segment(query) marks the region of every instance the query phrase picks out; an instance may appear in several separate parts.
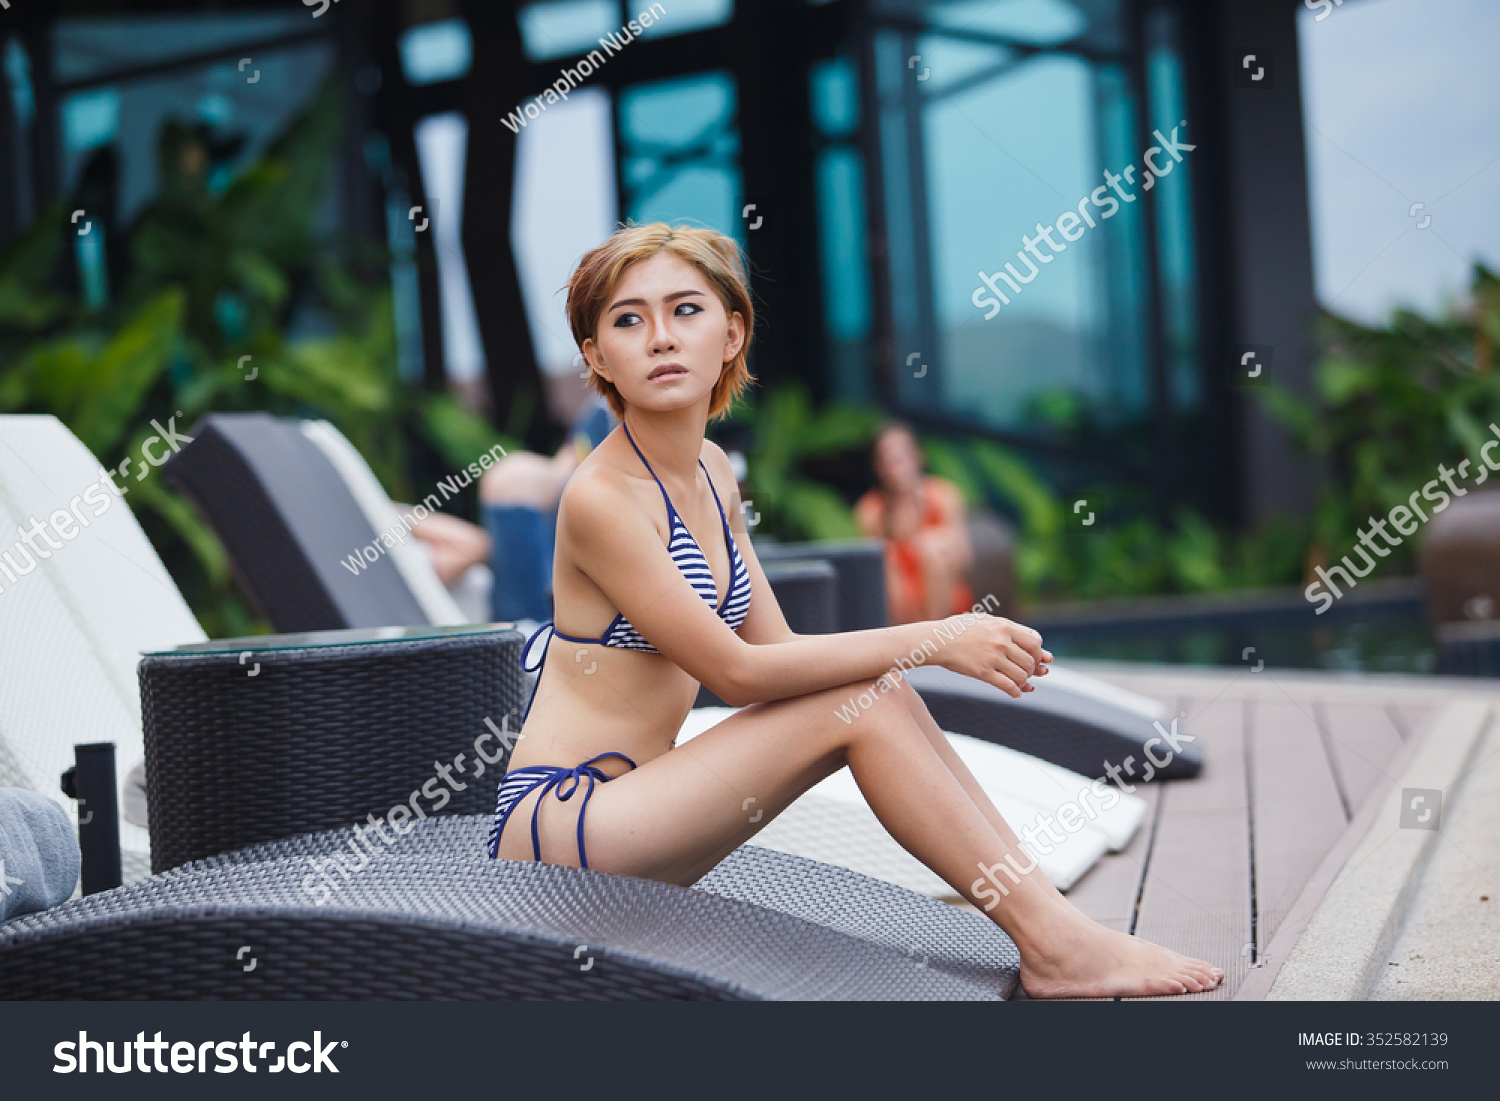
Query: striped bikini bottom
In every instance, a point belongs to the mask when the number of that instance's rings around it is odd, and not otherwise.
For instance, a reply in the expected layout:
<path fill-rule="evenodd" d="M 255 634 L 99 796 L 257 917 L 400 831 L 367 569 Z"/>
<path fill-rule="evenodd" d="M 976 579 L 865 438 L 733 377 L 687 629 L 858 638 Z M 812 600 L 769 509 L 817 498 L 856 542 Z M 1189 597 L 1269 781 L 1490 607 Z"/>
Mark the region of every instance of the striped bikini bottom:
<path fill-rule="evenodd" d="M 552 791 L 559 801 L 565 802 L 573 797 L 583 780 L 587 778 L 587 786 L 582 797 L 577 822 L 577 839 L 581 868 L 588 869 L 584 843 L 584 816 L 596 782 L 608 782 L 612 778 L 596 767 L 596 763 L 610 757 L 618 757 L 635 769 L 636 763 L 622 753 L 606 752 L 571 768 L 560 766 L 529 766 L 510 771 L 503 777 L 499 787 L 495 817 L 489 842 L 489 854 L 492 859 L 497 857 L 500 839 L 509 817 L 521 800 L 538 788 L 542 789 L 533 812 L 531 828 L 534 859 L 541 862 L 538 819 L 540 807 L 548 792 Z"/>

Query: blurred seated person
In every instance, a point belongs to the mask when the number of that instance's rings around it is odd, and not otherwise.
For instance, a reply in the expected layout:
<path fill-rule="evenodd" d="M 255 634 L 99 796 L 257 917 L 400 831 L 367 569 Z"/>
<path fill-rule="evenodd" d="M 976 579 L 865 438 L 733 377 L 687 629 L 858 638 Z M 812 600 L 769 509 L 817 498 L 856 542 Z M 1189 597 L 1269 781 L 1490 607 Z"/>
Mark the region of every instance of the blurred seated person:
<path fill-rule="evenodd" d="M 966 577 L 974 559 L 966 524 L 965 506 L 958 488 L 944 478 L 924 474 L 923 462 L 913 431 L 903 423 L 889 422 L 878 432 L 870 453 L 877 485 L 862 496 L 855 506 L 855 517 L 864 534 L 885 539 L 885 567 L 888 607 L 893 625 L 939 618 L 969 610 L 974 599 Z"/>
<path fill-rule="evenodd" d="M 571 427 L 566 441 L 553 457 L 522 451 L 507 453 L 480 478 L 479 498 L 485 524 L 493 540 L 491 566 L 494 576 L 492 607 L 495 621 L 544 620 L 551 618 L 552 571 L 558 504 L 566 482 L 583 458 L 607 436 L 617 423 L 603 400 L 591 394 Z"/>

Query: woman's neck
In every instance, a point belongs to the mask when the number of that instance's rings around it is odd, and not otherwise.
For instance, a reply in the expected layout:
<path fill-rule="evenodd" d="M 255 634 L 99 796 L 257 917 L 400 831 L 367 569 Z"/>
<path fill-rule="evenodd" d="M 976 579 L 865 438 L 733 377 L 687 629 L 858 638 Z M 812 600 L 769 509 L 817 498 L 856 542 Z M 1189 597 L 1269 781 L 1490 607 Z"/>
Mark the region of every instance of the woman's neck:
<path fill-rule="evenodd" d="M 683 484 L 689 484 L 695 481 L 707 423 L 707 400 L 692 407 L 664 412 L 656 412 L 627 407 L 623 420 L 632 438 L 658 476 Z"/>

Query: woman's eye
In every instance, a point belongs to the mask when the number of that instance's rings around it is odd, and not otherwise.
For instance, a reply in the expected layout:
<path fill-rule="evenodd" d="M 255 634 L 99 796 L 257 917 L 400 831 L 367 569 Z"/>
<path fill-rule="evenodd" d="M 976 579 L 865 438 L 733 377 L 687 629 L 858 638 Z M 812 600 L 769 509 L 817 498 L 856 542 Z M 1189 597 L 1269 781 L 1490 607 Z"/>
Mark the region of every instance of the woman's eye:
<path fill-rule="evenodd" d="M 703 312 L 703 308 L 696 303 L 690 302 L 684 302 L 679 304 L 676 311 L 679 316 L 690 316 L 697 313 Z M 680 312 L 687 309 L 688 313 L 682 313 Z"/>
<path fill-rule="evenodd" d="M 614 327 L 630 327 L 641 322 L 639 316 L 632 313 L 626 313 L 618 316 L 614 323 Z"/>

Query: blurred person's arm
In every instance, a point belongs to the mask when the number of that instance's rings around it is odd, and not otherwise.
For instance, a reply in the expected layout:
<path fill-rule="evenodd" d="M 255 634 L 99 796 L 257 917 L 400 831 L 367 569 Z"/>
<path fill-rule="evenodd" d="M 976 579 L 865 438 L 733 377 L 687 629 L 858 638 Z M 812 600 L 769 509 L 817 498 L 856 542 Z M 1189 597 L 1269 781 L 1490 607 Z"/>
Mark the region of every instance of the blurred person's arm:
<path fill-rule="evenodd" d="M 879 489 L 871 489 L 861 496 L 854 507 L 854 517 L 862 533 L 869 537 L 884 537 L 884 523 L 885 505 L 884 496 Z"/>
<path fill-rule="evenodd" d="M 410 517 L 412 523 L 411 534 L 427 547 L 434 568 L 444 586 L 449 588 L 472 567 L 489 561 L 492 547 L 492 539 L 485 530 L 465 520 L 439 512 L 430 512 L 421 520 Z M 399 511 L 410 514 L 410 506 L 397 505 Z"/>
<path fill-rule="evenodd" d="M 554 458 L 549 458 L 535 453 L 518 451 L 509 453 L 483 474 L 478 488 L 481 503 L 514 506 L 525 505 L 549 512 L 556 508 L 564 487 L 580 461 L 576 448 L 566 442 Z"/>

